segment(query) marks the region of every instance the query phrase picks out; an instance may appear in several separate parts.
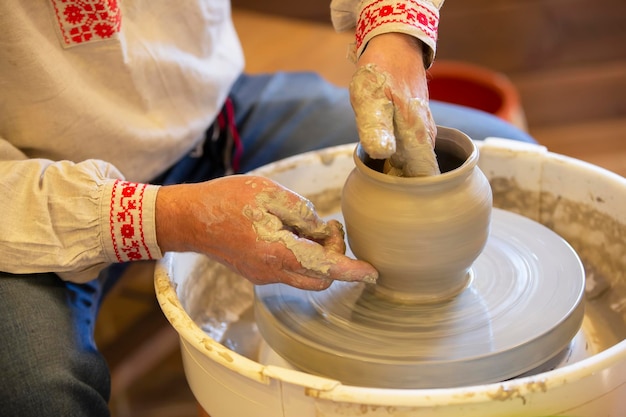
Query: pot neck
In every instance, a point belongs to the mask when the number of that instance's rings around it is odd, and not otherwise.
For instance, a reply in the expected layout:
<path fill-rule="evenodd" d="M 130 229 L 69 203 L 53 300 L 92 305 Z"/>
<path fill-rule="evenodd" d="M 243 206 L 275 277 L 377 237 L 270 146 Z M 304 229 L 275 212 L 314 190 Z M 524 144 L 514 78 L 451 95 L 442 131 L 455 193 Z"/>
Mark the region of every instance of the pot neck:
<path fill-rule="evenodd" d="M 472 172 L 477 165 L 479 156 L 477 147 L 467 135 L 453 129 L 445 129 L 446 135 L 437 137 L 435 151 L 442 173 L 438 175 L 419 177 L 400 177 L 388 175 L 382 172 L 383 160 L 376 160 L 369 157 L 359 143 L 353 156 L 357 170 L 369 180 L 391 187 L 427 187 L 432 186 L 441 187 L 448 184 L 452 186 L 466 179 Z"/>

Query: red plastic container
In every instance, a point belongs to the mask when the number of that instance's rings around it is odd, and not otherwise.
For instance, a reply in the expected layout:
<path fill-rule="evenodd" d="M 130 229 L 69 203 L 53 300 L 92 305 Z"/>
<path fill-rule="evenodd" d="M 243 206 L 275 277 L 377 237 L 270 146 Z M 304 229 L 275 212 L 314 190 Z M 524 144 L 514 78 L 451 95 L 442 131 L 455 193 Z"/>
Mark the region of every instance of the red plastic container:
<path fill-rule="evenodd" d="M 501 73 L 477 65 L 456 61 L 437 60 L 428 71 L 428 84 L 430 99 L 467 106 L 493 114 L 511 123 L 524 130 L 527 128 L 525 117 L 517 89 L 507 76 Z"/>

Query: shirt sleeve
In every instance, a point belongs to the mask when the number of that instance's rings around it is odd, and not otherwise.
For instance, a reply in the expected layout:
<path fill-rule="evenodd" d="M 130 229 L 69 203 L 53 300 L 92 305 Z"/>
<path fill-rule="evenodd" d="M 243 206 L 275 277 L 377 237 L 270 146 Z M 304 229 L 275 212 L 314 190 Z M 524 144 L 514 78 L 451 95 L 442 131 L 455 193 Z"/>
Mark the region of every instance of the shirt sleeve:
<path fill-rule="evenodd" d="M 110 263 L 160 258 L 162 254 L 157 244 L 155 222 L 155 205 L 158 186 L 125 181 L 121 173 L 113 165 L 97 160 L 89 160 L 78 163 L 40 159 L 27 159 L 25 155 L 0 137 L 0 214 L 0 263 L 3 271 L 16 274 L 55 272 L 68 281 L 85 282 L 95 278 L 98 272 Z"/>
<path fill-rule="evenodd" d="M 439 19 L 439 12 L 444 0 L 331 0 L 331 16 L 333 25 L 337 31 L 355 30 L 355 42 L 352 48 L 352 57 L 356 60 L 363 51 L 369 40 L 375 36 L 383 33 L 394 32 L 404 33 L 420 39 L 428 48 L 425 55 L 425 64 L 428 68 L 432 63 L 435 57 Z"/>

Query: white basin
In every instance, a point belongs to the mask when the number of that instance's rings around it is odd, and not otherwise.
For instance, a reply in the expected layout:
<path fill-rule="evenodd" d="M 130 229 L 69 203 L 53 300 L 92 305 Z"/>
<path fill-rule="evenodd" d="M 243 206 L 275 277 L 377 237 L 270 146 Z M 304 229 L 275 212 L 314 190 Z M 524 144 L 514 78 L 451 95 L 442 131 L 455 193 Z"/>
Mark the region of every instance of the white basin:
<path fill-rule="evenodd" d="M 192 319 L 203 302 L 203 286 L 225 270 L 203 256 L 190 253 L 168 253 L 156 266 L 155 285 L 159 302 L 167 318 L 180 335 L 182 354 L 188 383 L 199 403 L 213 417 L 336 417 L 343 416 L 390 417 L 535 417 L 556 416 L 579 417 L 624 417 L 626 409 L 626 179 L 590 164 L 549 152 L 540 146 L 493 138 L 478 144 L 481 156 L 479 165 L 490 181 L 494 194 L 494 206 L 521 214 L 547 226 L 567 240 L 579 254 L 585 266 L 587 277 L 587 300 L 583 329 L 586 339 L 592 341 L 592 354 L 552 370 L 499 383 L 443 389 L 379 389 L 343 385 L 338 381 L 308 374 L 282 366 L 262 364 L 258 358 L 260 341 L 252 318 L 246 322 L 247 306 L 233 307 L 235 317 L 217 317 L 216 322 L 235 323 L 241 318 L 244 346 L 227 346 L 215 340 Z M 353 144 L 300 155 L 257 169 L 254 173 L 267 176 L 306 196 L 334 195 L 340 189 L 353 166 Z M 249 284 L 241 278 L 238 290 L 246 298 Z M 222 287 L 213 285 L 214 293 Z"/>

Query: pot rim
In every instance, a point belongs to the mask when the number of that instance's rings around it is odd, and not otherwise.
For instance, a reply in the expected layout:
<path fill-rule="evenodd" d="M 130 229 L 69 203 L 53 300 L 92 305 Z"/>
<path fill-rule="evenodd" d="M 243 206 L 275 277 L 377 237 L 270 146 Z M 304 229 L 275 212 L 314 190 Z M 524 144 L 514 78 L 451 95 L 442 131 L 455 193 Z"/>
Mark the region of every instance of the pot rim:
<path fill-rule="evenodd" d="M 458 156 L 465 159 L 461 165 L 453 169 L 438 175 L 415 177 L 401 177 L 385 174 L 369 167 L 363 159 L 375 160 L 368 155 L 363 148 L 359 141 L 353 151 L 353 159 L 356 166 L 363 172 L 367 173 L 368 177 L 380 182 L 386 183 L 391 185 L 396 184 L 405 186 L 410 185 L 418 185 L 422 186 L 451 181 L 457 178 L 467 176 L 477 164 L 479 159 L 479 149 L 469 136 L 459 130 L 442 126 L 437 126 L 437 135 L 435 145 L 435 151 L 437 151 L 437 144 L 443 142 L 447 151 L 450 147 L 462 151 L 465 155 Z"/>

